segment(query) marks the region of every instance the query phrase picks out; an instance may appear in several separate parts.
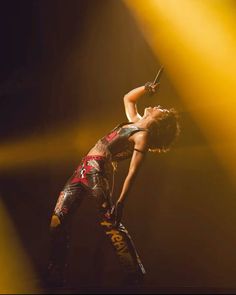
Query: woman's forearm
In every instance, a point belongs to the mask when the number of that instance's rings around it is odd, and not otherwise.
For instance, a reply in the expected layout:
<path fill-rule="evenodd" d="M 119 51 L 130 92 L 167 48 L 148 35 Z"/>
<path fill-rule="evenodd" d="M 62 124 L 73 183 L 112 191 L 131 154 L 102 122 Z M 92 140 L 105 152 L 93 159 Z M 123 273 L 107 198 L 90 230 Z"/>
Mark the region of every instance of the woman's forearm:
<path fill-rule="evenodd" d="M 121 193 L 117 201 L 119 203 L 124 203 L 129 193 L 133 183 L 134 179 L 134 177 L 129 175 L 128 175 L 125 180 L 123 186 Z"/>
<path fill-rule="evenodd" d="M 130 102 L 136 103 L 139 99 L 140 98 L 146 93 L 145 86 L 142 86 L 138 87 L 134 89 L 127 93 L 124 97 L 124 99 Z"/>

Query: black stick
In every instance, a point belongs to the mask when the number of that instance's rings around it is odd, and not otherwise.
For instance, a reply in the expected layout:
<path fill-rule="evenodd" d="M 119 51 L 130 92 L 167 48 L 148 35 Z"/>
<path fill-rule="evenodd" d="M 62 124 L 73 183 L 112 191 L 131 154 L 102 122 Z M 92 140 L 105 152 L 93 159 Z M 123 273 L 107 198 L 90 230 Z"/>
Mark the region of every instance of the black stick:
<path fill-rule="evenodd" d="M 163 71 L 164 67 L 162 66 L 159 70 L 153 82 L 153 86 L 154 85 L 160 81 L 161 75 Z"/>

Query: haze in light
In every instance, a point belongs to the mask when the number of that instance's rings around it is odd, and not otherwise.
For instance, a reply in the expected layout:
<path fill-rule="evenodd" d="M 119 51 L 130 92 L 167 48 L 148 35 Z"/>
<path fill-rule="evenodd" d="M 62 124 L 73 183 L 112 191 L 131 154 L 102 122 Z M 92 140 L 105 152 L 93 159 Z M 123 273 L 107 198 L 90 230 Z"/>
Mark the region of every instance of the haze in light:
<path fill-rule="evenodd" d="M 133 14 L 151 48 L 161 62 L 176 88 L 180 96 L 208 139 L 209 143 L 235 183 L 236 171 L 236 77 L 236 27 L 235 2 L 226 0 L 155 0 L 123 0 Z"/>
<path fill-rule="evenodd" d="M 5 210 L 4 206 L 0 199 L 0 260 L 1 264 L 0 279 L 0 294 L 37 294 L 39 291 L 36 284 L 37 279 L 30 263 L 29 259 L 26 254 L 20 242 L 13 224 Z"/>

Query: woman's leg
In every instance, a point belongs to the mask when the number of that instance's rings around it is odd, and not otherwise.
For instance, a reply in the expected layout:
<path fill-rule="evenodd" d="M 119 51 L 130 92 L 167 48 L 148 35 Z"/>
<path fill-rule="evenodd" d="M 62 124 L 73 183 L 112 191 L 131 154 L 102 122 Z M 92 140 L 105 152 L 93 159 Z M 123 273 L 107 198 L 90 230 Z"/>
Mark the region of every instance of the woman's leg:
<path fill-rule="evenodd" d="M 107 179 L 100 174 L 91 175 L 91 180 L 93 181 L 92 192 L 96 199 L 99 212 L 99 224 L 106 236 L 109 240 L 123 270 L 124 274 L 125 283 L 130 284 L 141 282 L 145 273 L 145 270 L 138 255 L 133 242 L 128 232 L 125 227 L 121 224 L 115 227 L 111 219 L 110 213 L 111 211 L 110 193 L 108 184 Z"/>
<path fill-rule="evenodd" d="M 49 283 L 54 287 L 63 286 L 65 278 L 65 272 L 68 245 L 69 241 L 68 232 L 68 222 L 73 212 L 80 204 L 83 198 L 86 193 L 84 186 L 80 183 L 72 183 L 68 182 L 62 192 L 61 192 L 59 197 L 51 219 L 50 230 L 50 252 L 49 263 L 48 267 Z"/>
<path fill-rule="evenodd" d="M 109 240 L 113 248 L 122 268 L 124 272 L 124 283 L 130 285 L 142 282 L 143 278 L 146 273 L 138 254 L 136 250 L 133 242 L 126 228 L 120 223 L 119 226 L 114 227 L 113 223 L 107 216 L 103 216 L 105 217 L 101 219 L 100 224 L 104 231 L 106 236 Z"/>

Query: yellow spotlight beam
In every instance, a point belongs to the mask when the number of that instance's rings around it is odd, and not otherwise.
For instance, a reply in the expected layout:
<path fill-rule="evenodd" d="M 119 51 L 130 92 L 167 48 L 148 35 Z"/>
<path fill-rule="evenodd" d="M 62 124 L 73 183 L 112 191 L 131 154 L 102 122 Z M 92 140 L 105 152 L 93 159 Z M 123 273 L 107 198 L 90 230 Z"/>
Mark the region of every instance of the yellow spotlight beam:
<path fill-rule="evenodd" d="M 91 124 L 81 122 L 78 127 L 75 124 L 49 132 L 44 135 L 33 136 L 30 138 L 25 138 L 3 143 L 0 144 L 0 172 L 15 169 L 21 169 L 25 167 L 44 165 L 48 163 L 54 163 L 58 162 L 61 164 L 67 160 L 79 160 L 80 155 L 88 150 L 104 132 L 107 126 L 100 124 Z M 91 134 L 91 129 L 94 132 Z"/>
<path fill-rule="evenodd" d="M 36 278 L 27 256 L 24 252 L 21 246 L 15 230 L 13 225 L 7 215 L 4 207 L 0 199 L 0 230 L 1 234 L 0 239 L 0 259 L 1 263 L 0 278 L 0 294 L 38 294 L 39 290 L 35 283 Z"/>
<path fill-rule="evenodd" d="M 236 22 L 234 1 L 223 0 L 134 0 L 123 0 L 134 16 L 153 51 L 164 66 L 167 73 L 171 79 L 183 101 L 208 139 L 209 143 L 224 165 L 235 183 L 236 173 L 236 154 L 235 150 L 236 144 Z"/>

